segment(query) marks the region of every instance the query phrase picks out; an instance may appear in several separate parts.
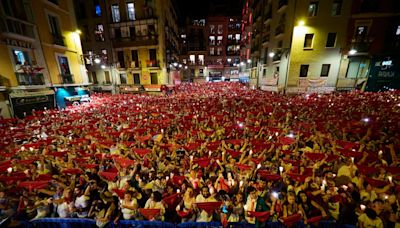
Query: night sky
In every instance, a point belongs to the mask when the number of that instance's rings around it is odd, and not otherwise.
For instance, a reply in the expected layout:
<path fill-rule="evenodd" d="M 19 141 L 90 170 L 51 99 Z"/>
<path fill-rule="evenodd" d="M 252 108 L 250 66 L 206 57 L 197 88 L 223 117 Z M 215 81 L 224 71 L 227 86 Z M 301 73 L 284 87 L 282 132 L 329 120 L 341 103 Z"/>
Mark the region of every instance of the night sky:
<path fill-rule="evenodd" d="M 212 16 L 225 15 L 230 16 L 236 15 L 241 16 L 242 0 L 184 0 L 176 0 L 180 13 L 182 21 L 188 16 L 191 17 L 201 17 Z"/>

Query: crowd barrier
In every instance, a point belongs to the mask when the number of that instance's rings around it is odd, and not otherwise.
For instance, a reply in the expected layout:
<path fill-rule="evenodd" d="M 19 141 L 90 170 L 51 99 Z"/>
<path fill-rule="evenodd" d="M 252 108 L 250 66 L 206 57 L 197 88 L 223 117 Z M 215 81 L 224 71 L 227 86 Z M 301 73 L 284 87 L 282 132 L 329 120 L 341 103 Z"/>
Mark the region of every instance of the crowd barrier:
<path fill-rule="evenodd" d="M 133 227 L 148 228 L 218 228 L 223 226 L 220 222 L 187 222 L 176 224 L 171 223 L 167 222 L 155 221 L 147 221 L 125 220 L 120 220 L 117 225 L 111 222 L 104 227 L 111 228 L 129 228 Z M 25 228 L 96 228 L 96 221 L 91 219 L 65 218 L 45 218 L 23 223 L 21 227 Z M 320 221 L 318 225 L 310 227 L 331 228 L 356 228 L 352 225 L 339 224 L 333 221 Z M 229 223 L 227 227 L 230 228 L 251 228 L 255 226 L 247 223 Z M 281 228 L 285 227 L 282 223 L 276 222 L 268 222 L 266 227 L 275 228 Z M 302 223 L 298 223 L 291 227 L 301 228 L 305 228 L 307 226 Z"/>

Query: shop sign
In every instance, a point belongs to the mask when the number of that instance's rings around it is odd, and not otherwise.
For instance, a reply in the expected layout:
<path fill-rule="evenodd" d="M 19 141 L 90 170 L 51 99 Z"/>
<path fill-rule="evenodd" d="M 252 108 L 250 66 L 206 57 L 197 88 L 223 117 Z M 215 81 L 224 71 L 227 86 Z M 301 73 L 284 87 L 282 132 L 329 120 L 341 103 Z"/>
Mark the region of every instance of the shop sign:
<path fill-rule="evenodd" d="M 32 44 L 29 42 L 23 41 L 7 38 L 6 41 L 7 45 L 12 46 L 20 47 L 25 48 L 32 49 Z"/>

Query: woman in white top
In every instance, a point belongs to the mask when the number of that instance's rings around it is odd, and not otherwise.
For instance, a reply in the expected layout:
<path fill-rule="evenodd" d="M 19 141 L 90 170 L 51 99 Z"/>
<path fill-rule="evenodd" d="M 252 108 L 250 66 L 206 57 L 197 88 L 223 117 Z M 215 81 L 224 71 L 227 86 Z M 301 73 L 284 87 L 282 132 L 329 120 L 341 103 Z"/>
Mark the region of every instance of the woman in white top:
<path fill-rule="evenodd" d="M 54 203 L 58 204 L 57 211 L 58 214 L 60 218 L 66 218 L 71 217 L 71 213 L 73 209 L 73 202 L 72 195 L 72 191 L 70 188 L 66 188 L 63 193 L 63 194 L 62 198 L 61 198 Z"/>
<path fill-rule="evenodd" d="M 132 191 L 126 191 L 124 197 L 124 199 L 120 201 L 120 205 L 121 211 L 122 214 L 124 219 L 127 220 L 133 219 L 136 217 L 137 213 L 138 204 L 136 198 L 134 198 L 132 197 L 133 193 Z"/>

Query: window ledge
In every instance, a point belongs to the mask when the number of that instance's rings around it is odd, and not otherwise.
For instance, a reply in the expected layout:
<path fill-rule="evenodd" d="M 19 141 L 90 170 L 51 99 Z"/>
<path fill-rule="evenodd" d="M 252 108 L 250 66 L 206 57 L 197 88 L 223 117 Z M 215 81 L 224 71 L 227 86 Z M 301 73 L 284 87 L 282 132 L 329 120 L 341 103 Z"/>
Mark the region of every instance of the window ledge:
<path fill-rule="evenodd" d="M 302 49 L 306 51 L 307 49 L 307 51 L 312 50 L 314 49 L 311 47 L 305 47 Z"/>

